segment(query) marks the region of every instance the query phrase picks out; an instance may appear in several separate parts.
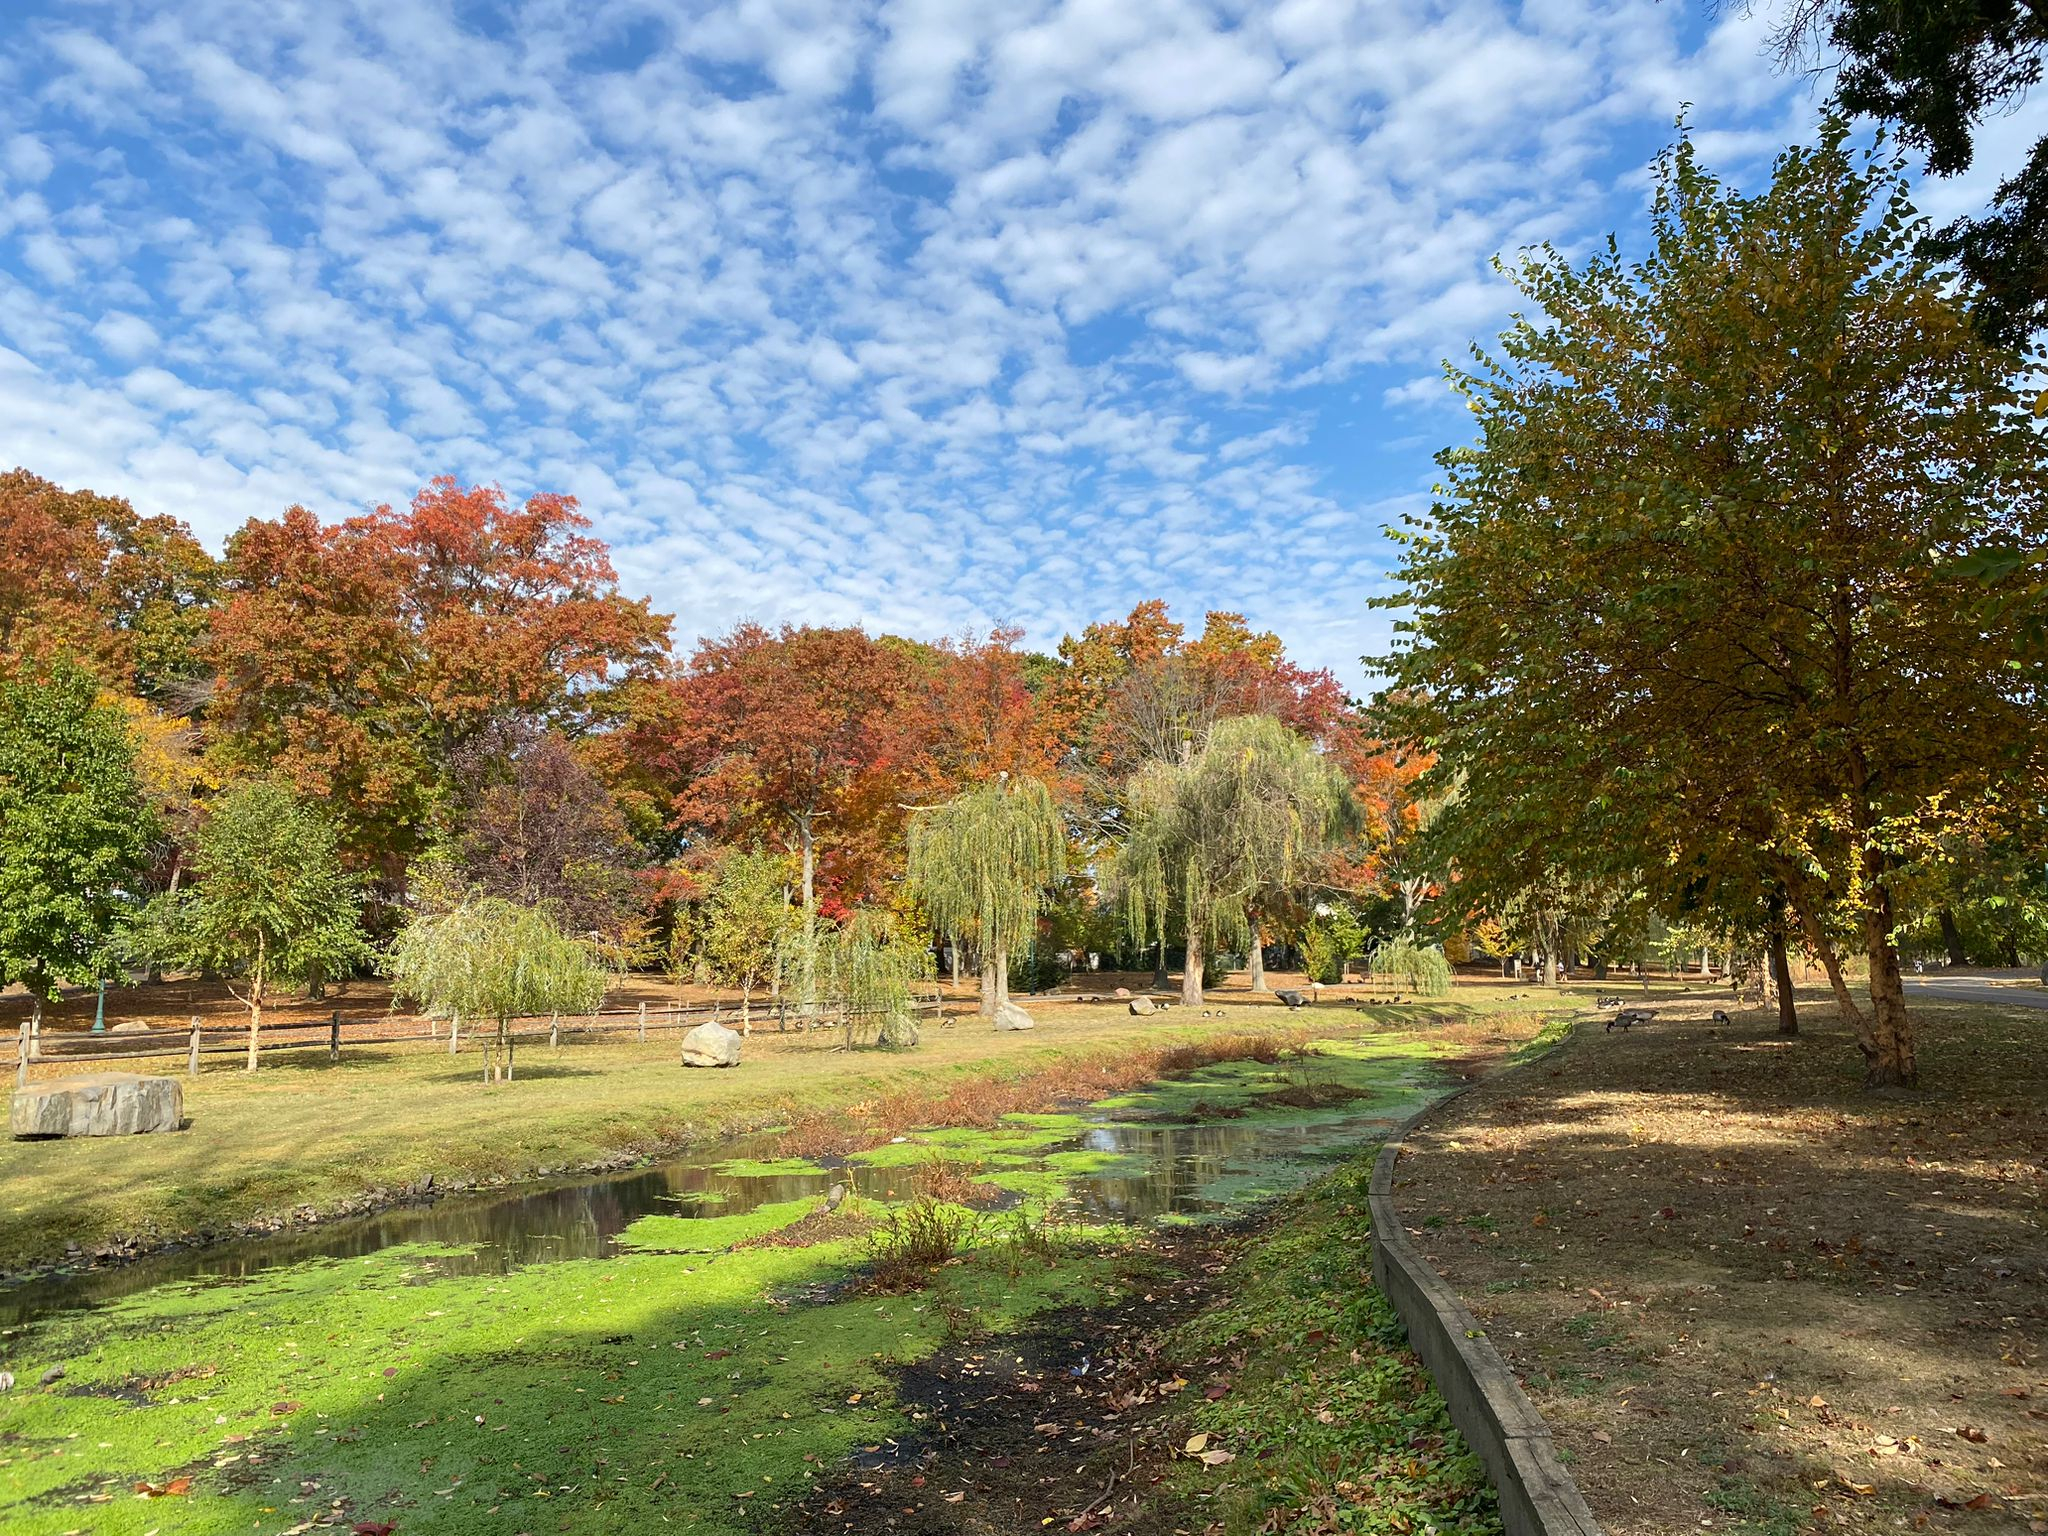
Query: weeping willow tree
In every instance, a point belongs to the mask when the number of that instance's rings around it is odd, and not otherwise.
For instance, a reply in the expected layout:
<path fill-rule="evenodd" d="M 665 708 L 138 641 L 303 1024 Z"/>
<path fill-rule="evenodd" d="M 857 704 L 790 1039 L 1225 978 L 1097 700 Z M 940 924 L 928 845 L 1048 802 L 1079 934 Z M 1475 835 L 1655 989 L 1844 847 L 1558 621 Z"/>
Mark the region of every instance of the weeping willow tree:
<path fill-rule="evenodd" d="M 1369 958 L 1370 973 L 1376 978 L 1392 980 L 1416 996 L 1446 996 L 1452 991 L 1452 970 L 1444 952 L 1440 947 L 1423 945 L 1405 934 L 1382 943 L 1373 949 Z"/>
<path fill-rule="evenodd" d="M 512 1017 L 595 1009 L 605 992 L 607 975 L 586 942 L 565 935 L 547 911 L 494 897 L 476 897 L 437 914 L 418 916 L 400 933 L 390 952 L 386 967 L 396 993 L 414 1000 L 429 1012 L 452 1019 L 494 1019 L 501 1067 L 487 1053 L 485 1075 L 512 1080 Z M 458 1037 L 451 1032 L 451 1050 Z"/>
<path fill-rule="evenodd" d="M 884 1047 L 906 1048 L 918 1044 L 918 1032 L 912 1010 L 914 985 L 932 975 L 930 951 L 922 944 L 909 941 L 888 913 L 865 909 L 854 911 L 823 949 L 825 987 L 835 1006 L 844 1010 L 848 1047 L 870 1034 Z"/>
<path fill-rule="evenodd" d="M 1007 997 L 1008 955 L 1028 944 L 1053 889 L 1067 878 L 1065 830 L 1049 788 L 1034 777 L 1005 777 L 914 816 L 908 835 L 909 879 L 937 926 L 952 942 L 971 941 L 980 956 L 982 1015 L 992 1019 Z"/>
<path fill-rule="evenodd" d="M 1271 716 L 1251 715 L 1217 721 L 1200 750 L 1181 763 L 1153 763 L 1134 776 L 1126 794 L 1131 833 L 1115 856 L 1114 876 L 1136 940 L 1166 939 L 1169 914 L 1179 912 L 1187 942 L 1182 1000 L 1201 1004 L 1204 960 L 1208 947 L 1250 943 L 1252 910 L 1260 895 L 1296 884 L 1309 862 L 1360 819 L 1347 783 L 1310 742 Z"/>

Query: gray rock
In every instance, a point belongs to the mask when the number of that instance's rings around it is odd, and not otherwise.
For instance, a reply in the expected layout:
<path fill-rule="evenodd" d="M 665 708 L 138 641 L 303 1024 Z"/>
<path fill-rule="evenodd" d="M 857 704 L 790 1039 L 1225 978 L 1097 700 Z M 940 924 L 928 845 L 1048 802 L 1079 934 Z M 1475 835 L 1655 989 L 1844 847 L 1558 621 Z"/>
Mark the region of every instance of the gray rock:
<path fill-rule="evenodd" d="M 178 1130 L 183 1120 L 182 1087 L 177 1078 L 144 1076 L 132 1073 L 104 1072 L 31 1083 L 14 1091 L 10 1112 L 10 1131 L 15 1138 L 92 1136 Z"/>
<path fill-rule="evenodd" d="M 39 1385 L 50 1385 L 65 1378 L 67 1371 L 63 1365 L 53 1365 L 42 1372 L 39 1378 Z"/>
<path fill-rule="evenodd" d="M 1150 997 L 1139 996 L 1131 998 L 1128 1004 L 1128 1010 L 1131 1015 L 1148 1016 L 1153 1014 L 1157 1011 L 1153 1001 Z"/>
<path fill-rule="evenodd" d="M 694 1067 L 730 1067 L 739 1065 L 741 1057 L 741 1035 L 715 1022 L 707 1022 L 688 1031 L 682 1039 L 682 1058 L 684 1065 Z"/>
<path fill-rule="evenodd" d="M 886 1048 L 907 1049 L 917 1046 L 921 1037 L 918 1022 L 908 1013 L 896 1013 L 885 1018 L 878 1033 L 879 1043 Z"/>
<path fill-rule="evenodd" d="M 1113 996 L 1117 999 L 1122 1000 L 1129 999 L 1132 995 L 1129 988 L 1120 986 L 1115 989 Z"/>
<path fill-rule="evenodd" d="M 1006 1001 L 998 1009 L 994 1017 L 994 1029 L 999 1030 L 1026 1030 L 1035 1028 L 1035 1021 L 1027 1011 L 1013 1001 Z"/>
<path fill-rule="evenodd" d="M 146 1034 L 150 1033 L 150 1027 L 147 1023 L 137 1020 L 128 1020 L 113 1024 L 108 1033 L 116 1035 L 125 1035 Z"/>

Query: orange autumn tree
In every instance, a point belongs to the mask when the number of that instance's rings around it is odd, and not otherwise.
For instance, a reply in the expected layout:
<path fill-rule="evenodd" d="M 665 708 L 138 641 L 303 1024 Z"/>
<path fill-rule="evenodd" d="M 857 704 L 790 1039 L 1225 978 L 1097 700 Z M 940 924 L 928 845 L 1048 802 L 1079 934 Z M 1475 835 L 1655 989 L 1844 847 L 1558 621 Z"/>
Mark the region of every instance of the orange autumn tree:
<path fill-rule="evenodd" d="M 526 728 L 551 727 L 573 738 L 594 720 L 621 681 L 650 673 L 666 652 L 667 620 L 621 592 L 606 549 L 569 497 L 543 493 L 515 506 L 495 487 L 468 487 L 442 476 L 401 509 L 386 506 L 330 526 L 297 506 L 275 521 L 252 520 L 229 541 L 227 599 L 215 617 L 209 654 L 221 677 L 210 715 L 222 758 L 239 767 L 265 766 L 331 803 L 353 863 L 375 862 L 392 878 L 426 841 L 461 754 Z"/>
<path fill-rule="evenodd" d="M 215 563 L 182 522 L 167 516 L 141 518 L 126 500 L 85 490 L 69 491 L 18 468 L 0 475 L 0 665 L 67 658 L 84 665 L 115 692 L 156 700 L 173 697 L 182 708 L 204 671 L 197 655 L 217 581 Z"/>

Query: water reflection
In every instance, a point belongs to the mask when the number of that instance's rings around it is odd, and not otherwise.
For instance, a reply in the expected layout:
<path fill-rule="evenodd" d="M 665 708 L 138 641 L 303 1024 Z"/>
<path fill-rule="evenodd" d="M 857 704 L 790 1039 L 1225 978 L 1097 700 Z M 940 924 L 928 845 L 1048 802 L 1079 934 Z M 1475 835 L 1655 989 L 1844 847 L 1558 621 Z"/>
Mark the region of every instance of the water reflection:
<path fill-rule="evenodd" d="M 521 1189 L 515 1193 L 454 1196 L 290 1232 L 193 1249 L 174 1249 L 117 1267 L 31 1281 L 0 1291 L 0 1327 L 15 1328 L 52 1309 L 97 1305 L 166 1283 L 207 1276 L 230 1280 L 308 1261 L 357 1257 L 403 1243 L 428 1242 L 460 1249 L 434 1259 L 435 1274 L 500 1273 L 533 1263 L 611 1256 L 619 1233 L 641 1216 L 738 1214 L 763 1204 L 824 1194 L 835 1182 L 882 1201 L 908 1196 L 915 1169 L 841 1164 L 810 1171 L 730 1172 L 726 1163 L 774 1157 L 773 1135 L 744 1138 L 654 1168 Z M 1077 1136 L 1054 1139 L 1025 1160 L 1003 1160 L 989 1170 L 1036 1166 L 1041 1158 L 1074 1151 L 1107 1154 L 1111 1162 L 1069 1175 L 1072 1205 L 1090 1217 L 1132 1222 L 1217 1210 L 1229 1205 L 1233 1179 L 1244 1193 L 1258 1193 L 1259 1181 L 1322 1156 L 1346 1155 L 1386 1132 L 1393 1120 L 1362 1108 L 1355 1114 L 1306 1117 L 1305 1122 L 1259 1119 L 1186 1125 L 1105 1118 Z"/>

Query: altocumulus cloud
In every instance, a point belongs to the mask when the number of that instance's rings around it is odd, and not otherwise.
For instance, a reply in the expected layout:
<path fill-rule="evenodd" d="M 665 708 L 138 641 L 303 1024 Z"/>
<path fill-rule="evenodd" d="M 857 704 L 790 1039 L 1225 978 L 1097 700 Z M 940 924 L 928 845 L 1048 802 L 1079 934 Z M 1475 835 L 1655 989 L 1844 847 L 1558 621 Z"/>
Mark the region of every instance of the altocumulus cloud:
<path fill-rule="evenodd" d="M 1038 642 L 1146 596 L 1241 610 L 1348 677 L 1385 631 L 1364 600 L 1384 583 L 1383 522 L 1426 505 L 1431 449 L 1462 430 L 1435 379 L 1438 363 L 1497 326 L 1508 304 L 1488 258 L 1539 239 L 1574 247 L 1638 217 L 1642 171 L 1680 105 L 1753 164 L 1812 117 L 1804 86 L 1774 78 L 1758 52 L 1765 22 L 1654 1 L 1196 3 L 1192 0 L 738 0 L 734 3 L 185 0 L 157 5 L 73 0 L 22 11 L 0 39 L 0 458 L 185 517 L 209 539 L 299 500 L 330 516 L 404 496 L 432 472 L 579 495 L 633 586 L 678 613 L 681 639 L 749 617 L 872 624 L 923 635 L 1014 620 Z"/>

